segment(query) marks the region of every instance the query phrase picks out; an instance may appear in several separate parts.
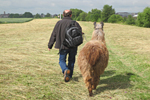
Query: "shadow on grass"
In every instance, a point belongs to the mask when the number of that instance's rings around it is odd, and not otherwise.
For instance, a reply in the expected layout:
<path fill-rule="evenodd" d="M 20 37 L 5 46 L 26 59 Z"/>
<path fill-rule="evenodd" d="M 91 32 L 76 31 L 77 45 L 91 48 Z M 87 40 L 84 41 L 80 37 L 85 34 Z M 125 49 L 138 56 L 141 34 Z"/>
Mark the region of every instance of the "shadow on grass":
<path fill-rule="evenodd" d="M 106 71 L 100 76 L 102 77 L 111 76 L 116 73 L 115 70 L 109 70 L 111 71 Z"/>
<path fill-rule="evenodd" d="M 120 89 L 124 89 L 132 87 L 133 85 L 130 84 L 130 78 L 133 74 L 134 75 L 136 74 L 125 72 L 118 75 L 114 75 L 115 73 L 115 71 L 113 70 L 111 71 L 107 71 L 103 73 L 105 74 L 101 75 L 101 77 L 105 77 L 112 76 L 112 77 L 105 79 L 101 79 L 99 85 L 105 84 L 104 85 L 106 86 L 103 86 L 97 87 L 96 92 L 95 91 L 94 95 L 100 94 L 100 93 L 105 91 L 106 90 L 111 90 Z"/>
<path fill-rule="evenodd" d="M 79 82 L 79 78 L 82 78 L 82 75 L 80 73 L 79 75 L 72 78 L 73 81 Z"/>

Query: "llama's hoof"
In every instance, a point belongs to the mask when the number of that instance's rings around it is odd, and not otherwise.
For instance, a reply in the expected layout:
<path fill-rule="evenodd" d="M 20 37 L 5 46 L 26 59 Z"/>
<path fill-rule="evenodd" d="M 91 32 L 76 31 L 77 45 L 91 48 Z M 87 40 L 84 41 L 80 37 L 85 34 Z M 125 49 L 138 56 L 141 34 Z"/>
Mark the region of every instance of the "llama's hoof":
<path fill-rule="evenodd" d="M 93 93 L 89 93 L 89 96 L 92 97 L 93 95 Z"/>

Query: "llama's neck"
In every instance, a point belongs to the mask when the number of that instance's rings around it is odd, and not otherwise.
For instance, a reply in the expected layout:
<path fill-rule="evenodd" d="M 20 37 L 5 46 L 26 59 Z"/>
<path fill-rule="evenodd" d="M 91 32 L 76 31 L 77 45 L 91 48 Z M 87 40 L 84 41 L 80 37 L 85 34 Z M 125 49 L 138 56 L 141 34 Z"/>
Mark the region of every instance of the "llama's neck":
<path fill-rule="evenodd" d="M 103 29 L 96 29 L 98 30 L 94 30 L 92 37 L 91 41 L 92 40 L 96 40 L 101 41 L 105 44 L 105 40 L 104 33 L 102 30 Z"/>

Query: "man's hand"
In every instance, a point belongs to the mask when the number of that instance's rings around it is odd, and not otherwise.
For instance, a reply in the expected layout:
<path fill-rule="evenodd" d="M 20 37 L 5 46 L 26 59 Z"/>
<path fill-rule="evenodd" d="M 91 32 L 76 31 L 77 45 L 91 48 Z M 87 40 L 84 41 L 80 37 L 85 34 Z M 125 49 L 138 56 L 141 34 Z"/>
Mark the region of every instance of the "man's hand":
<path fill-rule="evenodd" d="M 50 51 L 49 47 L 48 50 Z"/>

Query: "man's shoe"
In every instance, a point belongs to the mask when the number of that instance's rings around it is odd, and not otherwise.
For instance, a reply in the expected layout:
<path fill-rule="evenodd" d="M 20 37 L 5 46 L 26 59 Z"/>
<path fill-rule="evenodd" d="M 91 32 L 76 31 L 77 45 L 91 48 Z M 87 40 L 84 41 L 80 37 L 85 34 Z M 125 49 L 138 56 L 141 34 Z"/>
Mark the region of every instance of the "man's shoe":
<path fill-rule="evenodd" d="M 66 70 L 65 70 L 64 74 L 64 78 L 65 82 L 67 82 L 71 79 L 70 78 L 69 74 L 70 76 L 70 70 L 68 69 Z"/>

